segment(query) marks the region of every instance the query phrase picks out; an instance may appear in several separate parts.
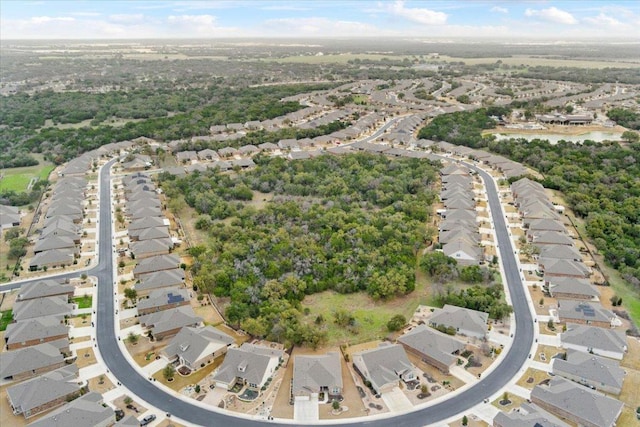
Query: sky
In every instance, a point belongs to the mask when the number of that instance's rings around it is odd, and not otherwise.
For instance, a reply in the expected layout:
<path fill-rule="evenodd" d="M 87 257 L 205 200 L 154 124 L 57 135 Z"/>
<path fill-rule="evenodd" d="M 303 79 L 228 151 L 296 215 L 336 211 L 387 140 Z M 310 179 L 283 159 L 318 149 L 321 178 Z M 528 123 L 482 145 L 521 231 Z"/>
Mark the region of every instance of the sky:
<path fill-rule="evenodd" d="M 116 0 L 34 1 L 0 0 L 0 40 L 17 39 L 117 39 L 158 38 L 235 38 L 240 37 L 285 38 L 386 37 L 448 38 L 460 37 L 513 39 L 520 38 L 535 38 L 556 40 L 616 38 L 633 41 L 640 40 L 640 0 L 508 1 L 461 0 L 455 1 L 427 0 L 360 0 L 356 1 L 322 0 L 278 1 L 241 0 L 231 1 L 155 1 Z"/>

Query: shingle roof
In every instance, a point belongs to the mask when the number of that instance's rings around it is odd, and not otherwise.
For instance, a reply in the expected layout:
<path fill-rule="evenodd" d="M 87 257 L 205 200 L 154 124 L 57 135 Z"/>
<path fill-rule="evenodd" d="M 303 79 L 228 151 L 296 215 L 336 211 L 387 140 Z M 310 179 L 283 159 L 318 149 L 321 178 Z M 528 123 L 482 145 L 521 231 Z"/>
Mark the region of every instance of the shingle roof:
<path fill-rule="evenodd" d="M 409 361 L 403 347 L 397 343 L 392 345 L 383 345 L 375 349 L 356 353 L 352 356 L 361 358 L 369 373 L 369 379 L 376 390 L 378 390 L 386 384 L 397 382 L 400 376 L 404 373 L 409 371 L 413 371 L 413 366 Z"/>
<path fill-rule="evenodd" d="M 9 324 L 5 332 L 5 337 L 7 344 L 11 344 L 29 341 L 35 339 L 41 339 L 68 334 L 68 327 L 60 323 L 60 319 L 53 317 L 44 317 L 42 318 L 33 318 L 14 323 Z"/>
<path fill-rule="evenodd" d="M 551 379 L 548 386 L 537 386 L 531 391 L 531 399 L 538 399 L 550 406 L 556 408 L 569 414 L 578 419 L 603 427 L 608 427 L 613 425 L 618 417 L 624 405 L 622 402 L 599 393 L 592 391 L 586 387 L 577 384 L 557 376 Z"/>
<path fill-rule="evenodd" d="M 142 299 L 138 301 L 137 306 L 138 310 L 152 309 L 169 304 L 188 302 L 190 299 L 188 289 L 180 289 L 176 287 L 171 288 L 166 288 L 153 290 L 150 294 L 148 298 Z"/>
<path fill-rule="evenodd" d="M 75 364 L 71 364 L 50 372 L 7 388 L 7 395 L 13 406 L 19 408 L 21 413 L 34 409 L 49 402 L 76 392 L 80 390 L 80 385 L 77 384 L 78 369 Z"/>
<path fill-rule="evenodd" d="M 588 321 L 609 322 L 616 317 L 614 313 L 602 307 L 601 303 L 595 302 L 591 302 L 566 299 L 558 300 L 558 314 L 561 319 L 576 319 Z"/>
<path fill-rule="evenodd" d="M 115 411 L 110 407 L 102 405 L 103 398 L 100 393 L 90 392 L 56 410 L 47 416 L 29 424 L 29 427 L 51 427 L 90 426 L 101 425 L 110 420 L 115 423 Z"/>
<path fill-rule="evenodd" d="M 501 427 L 569 427 L 570 425 L 544 410 L 535 404 L 523 403 L 519 408 L 508 413 L 500 412 L 494 417 L 494 425 L 498 425 Z"/>
<path fill-rule="evenodd" d="M 549 283 L 548 287 L 551 294 L 560 293 L 566 294 L 581 295 L 589 297 L 598 297 L 600 293 L 597 288 L 590 283 L 589 280 L 570 277 L 551 277 L 547 279 Z"/>
<path fill-rule="evenodd" d="M 73 304 L 68 303 L 68 297 L 65 295 L 55 295 L 47 297 L 31 299 L 24 301 L 15 301 L 13 308 L 13 314 L 14 320 L 19 321 L 32 318 L 41 318 L 47 316 L 55 316 L 61 318 L 71 313 L 73 309 Z"/>
<path fill-rule="evenodd" d="M 202 318 L 196 315 L 191 306 L 180 306 L 180 307 L 153 313 L 139 317 L 140 323 L 152 328 L 154 334 L 159 334 L 178 328 L 195 325 L 201 322 Z"/>
<path fill-rule="evenodd" d="M 454 338 L 440 332 L 425 325 L 420 325 L 411 331 L 398 338 L 398 342 L 402 343 L 446 365 L 450 365 L 456 361 L 457 357 L 452 354 L 464 349 L 465 345 Z"/>
<path fill-rule="evenodd" d="M 135 284 L 134 287 L 137 291 L 141 291 L 166 287 L 183 284 L 184 280 L 184 270 L 177 268 L 175 269 L 165 270 L 143 275 L 140 282 Z"/>
<path fill-rule="evenodd" d="M 50 343 L 42 343 L 42 344 L 3 353 L 0 353 L 0 379 L 9 377 L 20 374 L 25 372 L 39 369 L 54 365 L 63 361 L 63 357 L 58 348 Z"/>
<path fill-rule="evenodd" d="M 179 356 L 193 366 L 194 363 L 205 355 L 213 353 L 222 347 L 225 347 L 234 342 L 233 338 L 221 331 L 211 326 L 207 326 L 202 328 L 185 327 L 170 341 L 164 351 L 168 358 L 172 359 Z"/>
<path fill-rule="evenodd" d="M 459 307 L 447 304 L 441 309 L 435 311 L 429 319 L 429 323 L 454 327 L 458 330 L 463 330 L 472 331 L 479 335 L 485 335 L 487 332 L 488 313 L 478 311 Z"/>
<path fill-rule="evenodd" d="M 54 249 L 41 252 L 37 254 L 33 257 L 29 263 L 30 267 L 37 267 L 52 264 L 72 264 L 74 257 L 74 249 Z"/>
<path fill-rule="evenodd" d="M 226 383 L 230 383 L 236 378 L 241 378 L 252 384 L 260 384 L 265 374 L 271 359 L 275 357 L 279 358 L 283 358 L 283 351 L 274 352 L 270 349 L 245 343 L 239 348 L 231 348 L 228 350 L 223 363 L 214 376 L 214 380 Z"/>
<path fill-rule="evenodd" d="M 65 285 L 51 279 L 44 279 L 22 285 L 19 291 L 17 300 L 25 300 L 63 294 L 73 293 L 75 288 L 73 285 Z"/>
<path fill-rule="evenodd" d="M 294 360 L 294 367 L 292 391 L 294 395 L 316 393 L 320 391 L 322 387 L 328 387 L 330 391 L 334 387 L 343 388 L 340 355 L 336 352 L 330 352 L 324 355 L 304 356 L 296 356 Z"/>
<path fill-rule="evenodd" d="M 601 384 L 605 386 L 621 389 L 624 382 L 625 372 L 617 361 L 574 350 L 568 350 L 566 360 L 558 359 L 553 359 L 553 374 L 566 375 L 574 376 L 586 380 L 597 387 Z"/>
<path fill-rule="evenodd" d="M 174 269 L 178 267 L 180 263 L 180 258 L 175 255 L 161 255 L 152 257 L 141 260 L 140 261 L 133 270 L 134 274 L 142 274 L 165 270 L 169 270 Z"/>
<path fill-rule="evenodd" d="M 567 330 L 561 334 L 561 340 L 563 344 L 565 343 L 613 352 L 623 353 L 627 350 L 626 335 L 621 331 L 615 330 L 583 325 L 567 323 Z"/>

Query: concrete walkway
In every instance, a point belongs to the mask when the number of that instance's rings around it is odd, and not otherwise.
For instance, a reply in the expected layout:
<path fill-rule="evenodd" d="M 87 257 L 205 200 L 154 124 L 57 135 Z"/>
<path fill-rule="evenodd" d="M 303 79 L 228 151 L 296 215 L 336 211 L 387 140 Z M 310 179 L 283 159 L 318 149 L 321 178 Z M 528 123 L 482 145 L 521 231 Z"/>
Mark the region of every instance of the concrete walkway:
<path fill-rule="evenodd" d="M 319 406 L 317 398 L 311 397 L 310 400 L 294 400 L 294 421 L 299 422 L 303 424 L 313 423 L 319 421 Z"/>
<path fill-rule="evenodd" d="M 405 412 L 413 410 L 413 405 L 406 395 L 398 387 L 394 387 L 391 391 L 383 393 L 381 397 L 391 412 Z"/>
<path fill-rule="evenodd" d="M 469 372 L 461 366 L 455 366 L 450 369 L 450 373 L 461 380 L 466 384 L 474 383 L 478 381 L 477 377 Z"/>
<path fill-rule="evenodd" d="M 167 365 L 168 361 L 165 359 L 161 357 L 160 359 L 155 360 L 151 363 L 147 365 L 142 368 L 143 372 L 149 376 L 162 369 Z"/>

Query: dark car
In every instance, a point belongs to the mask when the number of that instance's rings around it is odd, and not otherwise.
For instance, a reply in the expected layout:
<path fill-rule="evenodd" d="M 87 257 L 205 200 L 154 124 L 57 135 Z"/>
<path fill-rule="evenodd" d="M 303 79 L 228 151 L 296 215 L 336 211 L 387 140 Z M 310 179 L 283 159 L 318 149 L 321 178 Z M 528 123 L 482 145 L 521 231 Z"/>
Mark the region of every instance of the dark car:
<path fill-rule="evenodd" d="M 116 409 L 118 410 L 115 410 L 116 421 L 120 421 L 125 415 L 124 411 L 120 409 Z"/>
<path fill-rule="evenodd" d="M 140 426 L 145 426 L 149 424 L 156 419 L 156 415 L 152 414 L 143 418 L 140 422 Z"/>

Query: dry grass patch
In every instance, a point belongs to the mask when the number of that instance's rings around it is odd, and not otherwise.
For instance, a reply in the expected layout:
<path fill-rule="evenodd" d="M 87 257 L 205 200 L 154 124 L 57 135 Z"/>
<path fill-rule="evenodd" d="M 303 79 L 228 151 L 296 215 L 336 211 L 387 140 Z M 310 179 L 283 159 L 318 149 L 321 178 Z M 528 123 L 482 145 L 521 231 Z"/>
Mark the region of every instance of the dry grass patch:
<path fill-rule="evenodd" d="M 624 402 L 627 406 L 632 407 L 634 411 L 640 404 L 640 371 L 628 369 L 624 380 L 623 385 L 621 392 L 618 396 L 611 396 Z M 618 424 L 621 425 L 627 425 L 625 424 Z"/>
<path fill-rule="evenodd" d="M 85 336 L 75 337 L 69 337 L 70 343 L 75 344 L 82 342 L 88 341 L 92 338 L 88 335 L 83 335 Z"/>
<path fill-rule="evenodd" d="M 163 369 L 160 370 L 153 375 L 154 379 L 169 387 L 175 391 L 179 391 L 183 388 L 191 384 L 195 385 L 202 381 L 206 376 L 210 374 L 222 363 L 223 359 L 222 357 L 218 357 L 213 362 L 185 377 L 181 376 L 178 372 L 175 373 L 173 381 L 170 382 L 165 379 L 163 373 Z"/>
<path fill-rule="evenodd" d="M 501 405 L 500 402 L 503 398 L 502 395 L 491 403 L 491 404 L 499 409 L 503 412 L 508 412 L 514 408 L 518 408 L 521 404 L 525 402 L 525 399 L 518 396 L 513 393 L 508 393 L 508 399 L 511 403 L 507 405 Z"/>
<path fill-rule="evenodd" d="M 97 362 L 94 351 L 92 347 L 88 347 L 77 350 L 76 355 L 77 353 L 77 358 L 76 363 L 79 369 L 95 364 Z"/>
<path fill-rule="evenodd" d="M 467 422 L 468 420 L 467 426 L 470 427 L 489 427 L 490 425 L 476 416 L 472 414 L 468 414 L 470 415 L 467 415 Z M 449 424 L 447 424 L 451 427 L 461 427 L 463 426 L 462 422 L 462 418 L 459 419 Z"/>
<path fill-rule="evenodd" d="M 524 375 L 520 378 L 516 384 L 522 387 L 526 388 L 530 390 L 544 380 L 551 378 L 546 372 L 538 370 L 532 368 L 528 368 Z M 533 381 L 530 380 L 533 379 Z"/>
<path fill-rule="evenodd" d="M 135 361 L 139 366 L 143 367 L 155 361 L 157 356 L 159 356 L 160 352 L 164 349 L 165 345 L 161 344 L 157 345 L 153 345 L 146 351 L 138 351 L 133 357 Z M 157 344 L 156 342 L 152 344 Z"/>
<path fill-rule="evenodd" d="M 104 393 L 116 388 L 106 375 L 100 375 L 89 379 L 89 390 L 94 391 L 100 393 Z"/>
<path fill-rule="evenodd" d="M 157 423 L 157 427 L 184 427 L 184 425 L 176 422 L 169 418 L 167 418 L 158 424 Z"/>
<path fill-rule="evenodd" d="M 112 401 L 115 407 L 124 411 L 126 417 L 130 415 L 137 417 L 143 413 L 148 409 L 135 400 L 132 401 L 131 405 L 138 409 L 138 413 L 130 409 L 126 408 L 126 405 L 124 401 L 127 395 L 124 395 Z"/>
<path fill-rule="evenodd" d="M 628 350 L 623 359 L 621 363 L 621 366 L 635 370 L 640 372 L 640 338 L 628 337 L 627 342 Z"/>
<path fill-rule="evenodd" d="M 82 327 L 86 327 L 91 325 L 91 315 L 89 314 L 88 313 L 84 319 L 80 316 L 78 316 L 68 319 L 68 323 L 72 326 L 76 328 Z"/>
<path fill-rule="evenodd" d="M 538 345 L 537 351 L 534 357 L 534 360 L 544 363 L 549 363 L 551 359 L 555 354 L 560 353 L 565 351 L 561 349 L 553 346 Z M 541 357 L 542 354 L 544 354 L 544 361 Z"/>
<path fill-rule="evenodd" d="M 208 301 L 208 297 L 204 296 L 206 297 L 201 302 L 196 299 L 195 298 L 191 300 L 191 305 L 197 315 L 203 318 L 204 323 L 207 325 L 217 326 L 218 325 L 224 323 L 224 319 L 213 305 Z M 206 304 L 202 304 L 203 301 Z"/>

